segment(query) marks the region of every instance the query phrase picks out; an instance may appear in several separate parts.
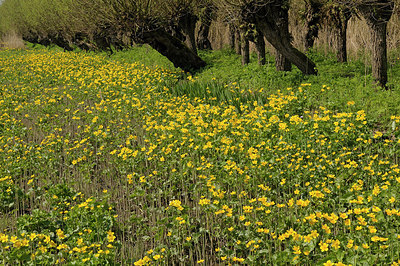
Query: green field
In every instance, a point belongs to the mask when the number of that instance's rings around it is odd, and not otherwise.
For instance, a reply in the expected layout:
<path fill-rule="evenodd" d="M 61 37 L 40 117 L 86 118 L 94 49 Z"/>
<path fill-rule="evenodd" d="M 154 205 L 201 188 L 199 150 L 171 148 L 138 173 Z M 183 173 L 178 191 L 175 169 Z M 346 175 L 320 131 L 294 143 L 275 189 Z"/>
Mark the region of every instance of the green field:
<path fill-rule="evenodd" d="M 398 163 L 400 139 L 400 100 L 396 60 L 390 61 L 389 77 L 393 90 L 384 91 L 374 87 L 368 68 L 359 60 L 342 65 L 314 51 L 310 55 L 318 64 L 320 76 L 306 78 L 297 69 L 290 73 L 276 73 L 270 56 L 268 66 L 260 67 L 253 63 L 241 69 L 237 55 L 227 50 L 201 53 L 210 66 L 193 76 L 181 72 L 147 46 L 110 55 L 78 52 L 63 52 L 56 49 L 30 48 L 26 50 L 1 50 L 0 58 L 0 263 L 7 265 L 197 265 L 287 265 L 398 265 L 400 261 L 400 211 L 397 206 L 400 199 L 400 167 Z"/>

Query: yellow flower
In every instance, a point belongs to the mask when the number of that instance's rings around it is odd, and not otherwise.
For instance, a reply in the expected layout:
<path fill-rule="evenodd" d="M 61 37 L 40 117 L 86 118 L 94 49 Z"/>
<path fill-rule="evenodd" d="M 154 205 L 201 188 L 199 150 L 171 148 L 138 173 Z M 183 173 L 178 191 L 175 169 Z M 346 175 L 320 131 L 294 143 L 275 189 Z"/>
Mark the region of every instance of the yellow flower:
<path fill-rule="evenodd" d="M 279 123 L 279 130 L 286 131 L 288 131 L 287 127 L 288 127 L 286 123 Z"/>
<path fill-rule="evenodd" d="M 369 226 L 368 229 L 369 227 L 369 231 L 372 235 L 373 234 L 377 232 L 377 229 L 373 226 Z"/>
<path fill-rule="evenodd" d="M 353 247 L 354 241 L 355 240 L 348 240 L 348 242 L 346 246 L 346 247 L 350 249 L 351 248 Z"/>
<path fill-rule="evenodd" d="M 181 210 L 185 209 L 181 206 L 181 201 L 179 200 L 174 200 L 170 202 L 169 205 L 170 206 L 176 207 L 177 209 L 181 211 Z"/>
<path fill-rule="evenodd" d="M 379 138 L 383 136 L 383 133 L 379 131 L 375 131 L 373 138 L 375 139 Z"/>
<path fill-rule="evenodd" d="M 56 231 L 58 238 L 62 240 L 63 239 L 66 237 L 61 229 L 57 229 Z"/>
<path fill-rule="evenodd" d="M 210 200 L 208 199 L 203 198 L 205 199 L 200 199 L 199 202 L 200 205 L 202 206 L 210 204 Z"/>
<path fill-rule="evenodd" d="M 329 245 L 327 243 L 321 242 L 319 243 L 321 251 L 324 252 L 328 251 Z"/>
<path fill-rule="evenodd" d="M 116 238 L 114 234 L 114 232 L 110 231 L 108 231 L 107 234 L 107 238 L 108 242 L 114 242 L 115 238 Z"/>
<path fill-rule="evenodd" d="M 323 223 L 322 228 L 327 234 L 330 234 L 331 232 L 331 230 L 327 224 L 324 224 Z"/>
<path fill-rule="evenodd" d="M 293 254 L 297 254 L 297 255 L 301 254 L 301 251 L 300 246 L 294 246 L 293 249 Z"/>
<path fill-rule="evenodd" d="M 62 245 L 57 246 L 57 249 L 61 250 L 62 249 L 66 249 L 69 247 L 65 244 L 60 244 Z"/>
<path fill-rule="evenodd" d="M 331 260 L 328 260 L 327 262 L 322 265 L 327 266 L 334 266 L 334 263 L 331 262 Z"/>
<path fill-rule="evenodd" d="M 339 249 L 340 247 L 340 241 L 338 240 L 334 240 L 332 243 L 332 247 L 335 249 Z"/>
<path fill-rule="evenodd" d="M 8 242 L 8 237 L 9 239 L 8 235 L 7 235 L 0 233 L 0 241 L 3 243 Z"/>
<path fill-rule="evenodd" d="M 310 235 L 314 238 L 316 238 L 320 235 L 319 234 L 316 230 L 312 230 Z"/>
<path fill-rule="evenodd" d="M 371 241 L 376 242 L 377 242 L 381 239 L 380 238 L 379 236 L 373 236 L 372 238 L 371 236 Z"/>
<path fill-rule="evenodd" d="M 280 121 L 279 117 L 278 117 L 275 115 L 274 115 L 270 117 L 269 120 L 270 123 L 276 123 Z"/>

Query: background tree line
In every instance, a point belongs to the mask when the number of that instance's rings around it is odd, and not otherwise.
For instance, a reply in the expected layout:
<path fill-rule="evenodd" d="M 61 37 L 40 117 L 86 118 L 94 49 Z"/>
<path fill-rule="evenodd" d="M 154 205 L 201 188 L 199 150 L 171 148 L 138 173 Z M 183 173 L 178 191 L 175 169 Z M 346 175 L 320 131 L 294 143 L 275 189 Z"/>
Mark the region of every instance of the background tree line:
<path fill-rule="evenodd" d="M 177 0 L 4 0 L 0 7 L 0 33 L 15 32 L 30 42 L 46 45 L 55 44 L 67 50 L 73 50 L 75 46 L 85 50 L 107 50 L 128 48 L 135 44 L 147 43 L 170 60 L 175 66 L 187 71 L 195 71 L 207 65 L 197 54 L 197 49 L 213 49 L 209 38 L 212 25 L 218 22 L 219 27 L 225 27 L 229 33 L 228 45 L 242 55 L 242 64 L 247 64 L 250 59 L 250 42 L 257 52 L 260 65 L 265 64 L 266 42 L 275 50 L 277 71 L 290 71 L 293 64 L 305 74 L 317 75 L 316 65 L 307 55 L 306 51 L 314 46 L 321 29 L 329 30 L 330 34 L 329 47 L 336 52 L 338 62 L 347 62 L 347 31 L 350 18 L 365 20 L 371 33 L 370 43 L 372 52 L 372 71 L 378 85 L 386 88 L 387 78 L 387 24 L 396 10 L 396 0 Z M 302 47 L 293 45 L 293 36 L 290 30 L 289 20 L 299 21 L 303 28 Z"/>

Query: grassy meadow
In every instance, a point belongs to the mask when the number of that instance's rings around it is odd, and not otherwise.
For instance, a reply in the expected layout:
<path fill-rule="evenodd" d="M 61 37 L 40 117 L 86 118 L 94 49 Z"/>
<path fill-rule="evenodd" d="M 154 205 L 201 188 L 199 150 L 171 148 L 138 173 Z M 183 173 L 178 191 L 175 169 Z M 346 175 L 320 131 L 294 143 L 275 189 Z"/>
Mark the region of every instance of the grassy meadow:
<path fill-rule="evenodd" d="M 1 50 L 0 58 L 0 264 L 9 265 L 267 265 L 400 265 L 400 168 L 399 164 L 400 122 L 398 75 L 400 71 L 395 59 L 390 64 L 390 74 L 393 90 L 385 91 L 373 87 L 369 69 L 359 60 L 343 65 L 335 63 L 333 58 L 315 52 L 311 54 L 318 64 L 320 76 L 306 77 L 296 70 L 290 73 L 276 73 L 271 56 L 266 67 L 258 67 L 255 62 L 241 69 L 236 55 L 229 51 L 201 52 L 210 66 L 194 76 L 181 72 L 148 47 L 141 47 L 111 55 L 88 53 L 29 47 L 25 50 Z"/>

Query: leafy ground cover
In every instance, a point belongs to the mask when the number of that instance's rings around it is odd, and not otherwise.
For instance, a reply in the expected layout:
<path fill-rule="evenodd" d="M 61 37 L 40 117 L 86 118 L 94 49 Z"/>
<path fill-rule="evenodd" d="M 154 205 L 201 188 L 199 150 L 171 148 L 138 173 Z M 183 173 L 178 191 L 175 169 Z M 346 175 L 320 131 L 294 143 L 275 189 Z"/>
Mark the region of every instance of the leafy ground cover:
<path fill-rule="evenodd" d="M 161 264 L 244 264 L 249 265 L 272 264 L 327 265 L 398 264 L 400 259 L 399 202 L 400 168 L 398 164 L 400 116 L 395 113 L 385 116 L 385 124 L 378 127 L 374 115 L 361 108 L 362 103 L 329 84 L 294 84 L 274 91 L 269 87 L 214 80 L 208 69 L 197 76 L 187 76 L 172 68 L 149 67 L 124 59 L 90 54 L 39 49 L 21 51 L 0 51 L 0 209 L 1 215 L 0 262 L 4 264 Z M 381 96 L 393 92 L 376 92 Z M 336 98 L 339 104 L 329 104 Z"/>

